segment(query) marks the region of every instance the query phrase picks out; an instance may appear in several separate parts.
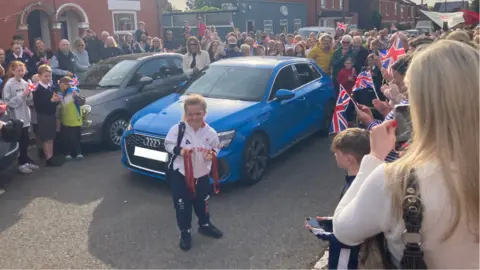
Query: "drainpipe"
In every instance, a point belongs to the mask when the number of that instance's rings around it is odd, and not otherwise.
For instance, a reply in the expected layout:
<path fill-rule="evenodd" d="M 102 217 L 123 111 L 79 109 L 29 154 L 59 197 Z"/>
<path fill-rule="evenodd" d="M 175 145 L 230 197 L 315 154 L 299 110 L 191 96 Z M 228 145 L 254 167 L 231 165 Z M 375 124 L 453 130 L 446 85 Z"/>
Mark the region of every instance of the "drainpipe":
<path fill-rule="evenodd" d="M 314 0 L 314 6 L 315 14 L 315 18 L 316 26 L 319 26 L 319 18 L 318 13 L 319 15 L 318 8 L 318 1 L 320 0 Z"/>
<path fill-rule="evenodd" d="M 346 18 L 345 9 L 345 0 L 341 0 L 342 2 L 342 22 L 345 23 L 345 16 Z"/>
<path fill-rule="evenodd" d="M 157 5 L 157 21 L 158 33 L 157 33 L 162 40 L 163 40 L 163 30 L 162 26 L 163 14 L 162 8 L 164 7 L 164 0 L 158 0 L 156 1 Z"/>

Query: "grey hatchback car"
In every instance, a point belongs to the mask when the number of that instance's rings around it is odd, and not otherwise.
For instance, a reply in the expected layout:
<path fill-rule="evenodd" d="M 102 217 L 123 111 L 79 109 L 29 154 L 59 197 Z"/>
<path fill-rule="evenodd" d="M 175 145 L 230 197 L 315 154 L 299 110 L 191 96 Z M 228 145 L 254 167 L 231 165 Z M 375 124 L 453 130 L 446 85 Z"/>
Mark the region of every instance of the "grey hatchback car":
<path fill-rule="evenodd" d="M 110 149 L 118 149 L 120 145 L 120 139 L 129 122 L 132 115 L 149 104 L 175 91 L 187 78 L 182 68 L 183 55 L 174 53 L 145 53 L 139 54 L 124 55 L 104 60 L 90 67 L 83 75 L 79 76 L 79 85 L 82 95 L 86 97 L 86 103 L 91 109 L 86 118 L 86 124 L 82 128 L 82 143 L 99 143 Z"/>

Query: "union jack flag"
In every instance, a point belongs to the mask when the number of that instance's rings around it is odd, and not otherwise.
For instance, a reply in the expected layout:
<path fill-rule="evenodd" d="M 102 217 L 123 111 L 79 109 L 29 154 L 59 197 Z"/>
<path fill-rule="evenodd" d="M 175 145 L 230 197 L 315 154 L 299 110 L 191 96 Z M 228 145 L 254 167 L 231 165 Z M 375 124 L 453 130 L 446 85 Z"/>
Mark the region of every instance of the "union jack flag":
<path fill-rule="evenodd" d="M 357 77 L 353 90 L 353 92 L 363 89 L 370 88 L 374 88 L 374 85 L 372 77 L 370 72 L 368 71 L 362 71 Z"/>
<path fill-rule="evenodd" d="M 78 79 L 76 75 L 74 75 L 70 81 L 69 84 L 74 87 L 78 86 L 79 84 L 79 83 Z"/>
<path fill-rule="evenodd" d="M 30 92 L 36 91 L 37 87 L 37 84 L 34 83 L 30 80 L 28 80 L 28 85 L 29 91 L 32 91 Z"/>
<path fill-rule="evenodd" d="M 392 65 L 396 62 L 398 58 L 406 53 L 402 43 L 399 37 L 397 36 L 394 41 L 394 42 L 391 47 L 387 50 L 383 50 L 379 52 L 381 58 L 382 64 L 383 67 L 386 68 L 390 67 Z"/>
<path fill-rule="evenodd" d="M 344 29 L 342 30 L 347 31 L 347 29 L 348 25 L 340 22 L 337 22 L 337 28 Z"/>
<path fill-rule="evenodd" d="M 330 126 L 330 132 L 329 134 L 337 133 L 348 128 L 348 124 L 346 114 L 346 110 L 351 100 L 351 98 L 347 92 L 341 84 L 340 87 L 340 91 L 339 95 L 337 99 L 336 106 L 334 110 L 333 117 Z"/>

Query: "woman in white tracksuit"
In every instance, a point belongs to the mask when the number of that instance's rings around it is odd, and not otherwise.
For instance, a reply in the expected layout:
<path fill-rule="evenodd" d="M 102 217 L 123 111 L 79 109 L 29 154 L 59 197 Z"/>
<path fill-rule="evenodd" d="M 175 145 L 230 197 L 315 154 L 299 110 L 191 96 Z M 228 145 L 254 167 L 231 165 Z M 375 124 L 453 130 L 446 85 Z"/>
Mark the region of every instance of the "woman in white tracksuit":
<path fill-rule="evenodd" d="M 189 250 L 191 246 L 191 231 L 192 209 L 193 208 L 198 218 L 199 232 L 205 235 L 216 238 L 221 238 L 223 233 L 211 224 L 208 209 L 208 201 L 212 187 L 210 183 L 209 175 L 212 167 L 212 161 L 215 157 L 219 146 L 219 139 L 216 131 L 203 121 L 206 114 L 206 103 L 203 97 L 199 95 L 189 95 L 184 101 L 184 122 L 174 125 L 169 131 L 165 140 L 165 145 L 166 151 L 173 155 L 169 163 L 169 171 L 167 175 L 168 180 L 171 184 L 172 195 L 176 214 L 177 223 L 181 232 L 180 247 L 183 250 Z M 191 160 L 191 167 L 185 168 L 185 159 Z"/>

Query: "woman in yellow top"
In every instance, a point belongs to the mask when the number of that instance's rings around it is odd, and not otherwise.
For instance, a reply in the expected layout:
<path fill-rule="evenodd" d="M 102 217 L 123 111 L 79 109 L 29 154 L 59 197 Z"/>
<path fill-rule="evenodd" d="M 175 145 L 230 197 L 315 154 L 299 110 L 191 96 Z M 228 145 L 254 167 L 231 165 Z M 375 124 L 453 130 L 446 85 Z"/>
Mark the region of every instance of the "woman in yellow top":
<path fill-rule="evenodd" d="M 329 75 L 331 74 L 331 61 L 334 52 L 333 47 L 333 39 L 331 35 L 327 34 L 322 34 L 319 39 L 318 43 L 313 47 L 307 55 L 307 58 L 313 59 L 319 65 L 323 71 Z"/>

